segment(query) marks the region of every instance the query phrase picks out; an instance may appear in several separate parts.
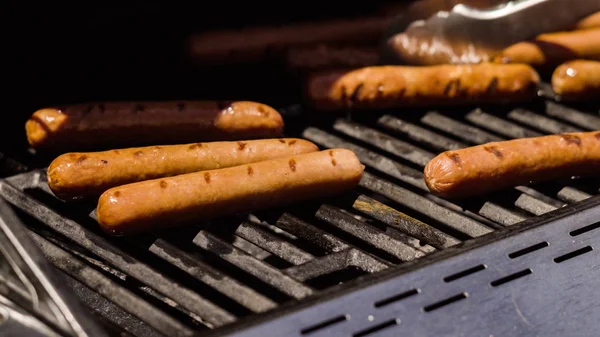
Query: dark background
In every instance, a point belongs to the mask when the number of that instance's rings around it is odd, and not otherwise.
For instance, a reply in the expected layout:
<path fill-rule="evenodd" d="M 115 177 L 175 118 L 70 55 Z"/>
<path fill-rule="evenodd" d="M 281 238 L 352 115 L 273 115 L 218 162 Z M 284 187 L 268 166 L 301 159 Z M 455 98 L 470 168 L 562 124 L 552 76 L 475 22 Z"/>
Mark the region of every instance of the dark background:
<path fill-rule="evenodd" d="M 0 78 L 3 83 L 3 118 L 0 124 L 0 152 L 12 152 L 17 144 L 25 145 L 24 123 L 29 115 L 37 109 L 51 105 L 104 100 L 219 99 L 249 99 L 262 101 L 277 108 L 298 100 L 297 83 L 291 83 L 281 71 L 260 65 L 245 68 L 200 70 L 189 68 L 182 58 L 182 42 L 190 33 L 221 28 L 238 28 L 251 25 L 285 25 L 293 22 L 365 15 L 392 1 L 338 2 L 270 2 L 230 2 L 106 1 L 102 2 L 88 1 L 65 3 L 50 1 L 43 2 L 3 1 L 0 10 L 3 69 Z"/>

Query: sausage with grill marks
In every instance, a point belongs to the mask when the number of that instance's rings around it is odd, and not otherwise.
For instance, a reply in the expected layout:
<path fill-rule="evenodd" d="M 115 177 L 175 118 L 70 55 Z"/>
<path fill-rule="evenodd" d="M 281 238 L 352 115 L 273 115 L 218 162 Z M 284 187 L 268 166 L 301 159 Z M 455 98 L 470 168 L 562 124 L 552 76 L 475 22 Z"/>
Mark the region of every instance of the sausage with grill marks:
<path fill-rule="evenodd" d="M 306 92 L 307 99 L 318 110 L 334 110 L 347 108 L 366 109 L 376 109 L 400 107 L 512 102 L 527 101 L 536 97 L 539 77 L 535 70 L 526 65 L 516 65 L 481 64 L 477 65 L 445 65 L 422 67 L 398 66 L 389 66 L 369 67 L 347 72 L 326 72 L 313 75 L 308 82 Z"/>
<path fill-rule="evenodd" d="M 354 187 L 360 180 L 364 167 L 353 152 L 343 149 L 333 149 L 324 151 L 299 155 L 228 168 L 193 173 L 135 183 L 113 188 L 103 193 L 98 202 L 97 215 L 98 221 L 105 231 L 115 234 L 124 234 L 201 221 L 226 215 L 284 205 L 307 199 L 334 195 Z"/>
<path fill-rule="evenodd" d="M 511 187 L 529 183 L 533 181 L 540 182 L 577 176 L 597 175 L 600 170 L 600 132 L 582 132 L 520 139 L 498 142 L 445 152 L 432 159 L 426 166 L 424 171 L 425 181 L 431 192 L 442 197 L 457 198 L 474 196 Z"/>
<path fill-rule="evenodd" d="M 36 111 L 26 123 L 27 138 L 32 148 L 54 151 L 64 151 L 137 145 L 188 143 L 202 141 L 234 140 L 279 137 L 283 131 L 283 119 L 275 109 L 261 103 L 241 101 L 232 103 L 208 101 L 180 101 L 178 102 L 117 102 L 74 105 L 56 109 L 44 109 Z"/>
<path fill-rule="evenodd" d="M 298 139 L 281 139 L 255 140 L 248 141 L 199 143 L 131 148 L 99 152 L 77 153 L 68 153 L 60 156 L 53 161 L 48 169 L 48 184 L 52 191 L 60 198 L 64 200 L 71 200 L 97 196 L 110 188 L 139 181 L 200 171 L 229 167 L 277 158 L 318 151 L 318 147 L 309 141 Z"/>
<path fill-rule="evenodd" d="M 561 96 L 561 100 L 568 101 L 579 101 L 593 99 L 597 99 L 600 95 L 600 62 L 596 61 L 578 60 L 574 60 L 563 64 L 556 68 L 552 76 L 552 87 L 555 93 Z"/>
<path fill-rule="evenodd" d="M 575 59 L 581 59 L 600 60 L 600 28 L 591 29 L 543 34 L 537 37 L 533 41 L 521 42 L 513 45 L 507 48 L 498 55 L 494 57 L 494 62 L 501 63 L 519 63 L 528 64 L 538 68 L 546 68 L 556 66 L 564 62 Z"/>

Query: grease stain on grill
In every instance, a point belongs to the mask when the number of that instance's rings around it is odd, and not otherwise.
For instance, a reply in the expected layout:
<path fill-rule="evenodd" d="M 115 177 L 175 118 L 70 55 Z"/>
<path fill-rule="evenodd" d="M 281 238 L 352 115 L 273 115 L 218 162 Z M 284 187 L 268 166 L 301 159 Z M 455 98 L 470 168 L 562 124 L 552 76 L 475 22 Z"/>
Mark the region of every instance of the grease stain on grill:
<path fill-rule="evenodd" d="M 528 268 L 501 278 L 493 281 L 489 284 L 493 287 L 496 287 L 510 282 L 526 276 L 532 274 L 532 270 Z"/>
<path fill-rule="evenodd" d="M 448 276 L 443 278 L 443 281 L 447 283 L 451 282 L 456 280 L 484 270 L 488 267 L 487 266 L 483 264 L 478 265 L 459 272 Z"/>
<path fill-rule="evenodd" d="M 350 317 L 347 315 L 342 315 L 326 320 L 322 322 L 305 328 L 300 331 L 302 335 L 307 335 L 331 326 L 337 324 L 347 321 Z"/>
<path fill-rule="evenodd" d="M 571 231 L 569 234 L 569 235 L 574 237 L 588 232 L 596 229 L 600 228 L 600 222 L 599 222 Z"/>
<path fill-rule="evenodd" d="M 587 246 L 582 248 L 581 248 L 566 254 L 560 256 L 553 259 L 554 263 L 561 263 L 574 258 L 590 252 L 594 250 L 591 246 Z"/>
<path fill-rule="evenodd" d="M 451 304 L 465 299 L 469 297 L 467 292 L 463 292 L 463 293 L 458 294 L 440 301 L 434 303 L 430 305 L 423 307 L 423 311 L 427 312 L 431 312 L 439 309 L 449 305 Z"/>
<path fill-rule="evenodd" d="M 292 172 L 295 172 L 296 170 L 296 161 L 294 159 L 290 159 L 289 162 L 289 166 Z"/>
<path fill-rule="evenodd" d="M 362 330 L 353 334 L 352 337 L 362 337 L 371 335 L 382 330 L 397 326 L 401 323 L 399 319 L 393 319 L 376 325 L 371 327 L 364 330 Z"/>
<path fill-rule="evenodd" d="M 420 289 L 415 288 L 410 290 L 376 302 L 374 303 L 374 307 L 377 308 L 383 307 L 388 305 L 405 299 L 411 297 L 420 293 Z"/>
<path fill-rule="evenodd" d="M 508 258 L 514 259 L 519 257 L 533 252 L 544 248 L 549 246 L 548 242 L 544 241 L 519 250 L 508 254 Z"/>

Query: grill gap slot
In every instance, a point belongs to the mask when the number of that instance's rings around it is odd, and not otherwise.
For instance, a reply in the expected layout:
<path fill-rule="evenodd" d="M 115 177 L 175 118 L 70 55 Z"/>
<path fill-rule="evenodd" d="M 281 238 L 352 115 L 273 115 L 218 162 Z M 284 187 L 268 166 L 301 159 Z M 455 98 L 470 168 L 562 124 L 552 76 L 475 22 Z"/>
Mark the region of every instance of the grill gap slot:
<path fill-rule="evenodd" d="M 415 288 L 410 290 L 409 290 L 394 296 L 378 301 L 374 303 L 374 307 L 377 308 L 383 307 L 388 305 L 405 299 L 418 294 L 420 293 L 420 289 Z"/>
<path fill-rule="evenodd" d="M 525 248 L 511 253 L 507 255 L 509 258 L 514 259 L 519 257 L 533 252 L 544 248 L 549 246 L 548 242 L 545 241 Z"/>
<path fill-rule="evenodd" d="M 492 287 L 496 287 L 501 285 L 518 279 L 533 273 L 532 272 L 532 270 L 528 268 L 518 272 L 509 275 L 493 281 L 489 283 Z"/>
<path fill-rule="evenodd" d="M 585 247 L 581 248 L 566 254 L 560 256 L 553 259 L 554 263 L 561 263 L 587 253 L 593 251 L 593 249 L 590 245 Z"/>
<path fill-rule="evenodd" d="M 337 324 L 347 321 L 350 317 L 347 315 L 341 315 L 336 317 L 335 317 L 322 322 L 312 326 L 305 328 L 300 331 L 302 335 L 307 335 L 331 326 Z"/>
<path fill-rule="evenodd" d="M 352 335 L 354 337 L 362 337 L 370 335 L 374 333 L 400 324 L 400 320 L 398 319 L 394 319 L 387 321 L 364 330 L 357 332 Z"/>
<path fill-rule="evenodd" d="M 483 264 L 478 265 L 457 273 L 448 276 L 444 278 L 443 279 L 444 282 L 448 283 L 456 280 L 484 270 L 488 267 L 487 266 Z"/>
<path fill-rule="evenodd" d="M 579 228 L 570 232 L 569 231 L 569 235 L 574 237 L 588 232 L 596 229 L 600 228 L 600 222 L 597 222 L 597 223 Z"/>
<path fill-rule="evenodd" d="M 464 292 L 434 303 L 430 305 L 423 307 L 423 311 L 427 312 L 431 312 L 454 303 L 465 299 L 468 298 L 468 292 Z"/>

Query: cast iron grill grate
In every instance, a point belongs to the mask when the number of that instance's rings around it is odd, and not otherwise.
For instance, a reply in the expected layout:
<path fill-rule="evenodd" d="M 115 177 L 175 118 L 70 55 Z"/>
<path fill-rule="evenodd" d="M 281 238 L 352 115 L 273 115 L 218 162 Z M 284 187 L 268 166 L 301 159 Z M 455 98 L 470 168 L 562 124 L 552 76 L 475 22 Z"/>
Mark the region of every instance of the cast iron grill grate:
<path fill-rule="evenodd" d="M 93 204 L 67 205 L 54 198 L 48 188 L 44 170 L 36 170 L 10 177 L 0 182 L 0 195 L 14 205 L 29 227 L 33 237 L 53 264 L 66 275 L 66 279 L 83 302 L 106 322 L 137 336 L 190 335 L 197 331 L 215 329 L 246 318 L 325 293 L 336 285 L 441 251 L 458 244 L 589 198 L 598 194 L 600 182 L 595 180 L 572 180 L 518 187 L 479 199 L 451 202 L 429 194 L 423 180 L 422 168 L 437 152 L 498 140 L 547 134 L 600 129 L 600 116 L 595 108 L 576 109 L 545 99 L 527 106 L 504 108 L 497 107 L 459 110 L 373 112 L 344 117 L 308 117 L 299 135 L 325 148 L 341 147 L 353 150 L 368 168 L 358 188 L 338 198 L 308 202 L 293 207 L 216 220 L 199 226 L 116 239 L 102 233 L 93 219 Z M 486 266 L 480 262 L 444 276 L 446 284 L 459 284 L 470 275 L 485 272 Z M 458 291 L 422 309 L 429 313 L 468 298 L 470 293 Z M 389 319 L 354 335 L 365 336 L 400 324 L 396 319 Z M 416 288 L 379 301 L 376 305 L 382 307 L 420 293 Z M 307 328 L 301 332 L 306 335 L 321 324 L 332 325 L 348 319 L 343 315 Z M 512 260 L 543 248 L 542 244 L 513 252 Z M 525 269 L 505 277 L 526 277 Z M 491 286 L 500 288 L 506 280 L 500 279 Z M 565 255 L 556 257 L 560 263 L 572 257 Z M 585 246 L 578 254 L 587 254 Z"/>

